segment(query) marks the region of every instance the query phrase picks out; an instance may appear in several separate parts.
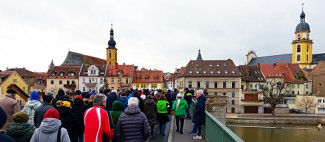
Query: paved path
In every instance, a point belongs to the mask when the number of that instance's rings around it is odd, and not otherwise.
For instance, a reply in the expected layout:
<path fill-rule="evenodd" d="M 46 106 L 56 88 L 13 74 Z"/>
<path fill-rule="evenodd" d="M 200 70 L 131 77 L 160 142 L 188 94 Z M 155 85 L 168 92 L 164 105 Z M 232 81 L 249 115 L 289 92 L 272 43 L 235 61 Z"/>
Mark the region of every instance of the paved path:
<path fill-rule="evenodd" d="M 173 123 L 174 126 L 172 126 L 172 131 L 173 131 L 171 135 L 172 135 L 172 138 L 167 142 L 206 142 L 206 141 L 203 136 L 202 140 L 193 140 L 193 136 L 188 135 L 188 131 L 189 132 L 191 131 L 194 124 L 193 125 L 192 120 L 185 120 L 184 125 L 184 129 L 183 127 L 184 134 L 180 134 L 179 132 L 176 132 L 176 119 L 172 119 L 174 120 Z"/>
<path fill-rule="evenodd" d="M 170 115 L 169 117 L 171 121 L 168 122 L 166 126 L 165 135 L 166 136 L 162 136 L 160 133 L 159 126 L 159 124 L 158 124 L 155 126 L 153 138 L 149 137 L 147 141 L 148 142 L 167 142 L 168 140 L 169 135 L 170 131 L 170 129 L 172 118 Z"/>

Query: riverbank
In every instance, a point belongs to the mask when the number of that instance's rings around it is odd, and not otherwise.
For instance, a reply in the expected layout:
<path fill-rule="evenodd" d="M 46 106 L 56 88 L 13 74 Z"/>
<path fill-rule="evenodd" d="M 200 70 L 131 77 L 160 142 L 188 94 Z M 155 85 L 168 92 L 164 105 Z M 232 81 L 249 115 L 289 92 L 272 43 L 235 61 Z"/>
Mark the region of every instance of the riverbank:
<path fill-rule="evenodd" d="M 325 115 L 321 115 L 309 114 L 306 117 L 305 114 L 276 114 L 276 116 L 272 116 L 271 114 L 227 114 L 226 116 L 226 120 L 227 124 L 237 123 L 248 124 L 284 124 L 303 125 L 309 125 L 320 124 L 325 125 Z"/>

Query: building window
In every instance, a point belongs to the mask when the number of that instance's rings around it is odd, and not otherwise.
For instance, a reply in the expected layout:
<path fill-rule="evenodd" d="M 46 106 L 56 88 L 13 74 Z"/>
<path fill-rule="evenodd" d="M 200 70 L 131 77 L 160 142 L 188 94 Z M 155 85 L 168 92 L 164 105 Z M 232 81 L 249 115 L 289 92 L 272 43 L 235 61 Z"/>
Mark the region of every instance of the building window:
<path fill-rule="evenodd" d="M 139 88 L 139 84 L 136 84 L 136 88 Z"/>
<path fill-rule="evenodd" d="M 44 82 L 45 81 L 41 79 L 37 79 L 37 84 L 43 84 Z"/>
<path fill-rule="evenodd" d="M 299 88 L 299 86 L 301 85 L 297 84 L 297 88 Z"/>
<path fill-rule="evenodd" d="M 297 91 L 297 95 L 299 95 L 299 91 Z"/>
<path fill-rule="evenodd" d="M 156 76 L 155 75 L 154 80 L 158 80 L 158 76 Z"/>
<path fill-rule="evenodd" d="M 54 77 L 56 76 L 56 72 L 52 72 L 51 76 L 52 74 L 52 77 Z"/>
<path fill-rule="evenodd" d="M 17 83 L 17 79 L 13 79 L 13 83 Z"/>
<path fill-rule="evenodd" d="M 293 90 L 292 93 L 293 94 L 295 94 Z"/>
<path fill-rule="evenodd" d="M 308 89 L 308 84 L 306 84 L 306 89 Z"/>
<path fill-rule="evenodd" d="M 75 81 L 72 81 L 72 84 L 75 84 Z"/>
<path fill-rule="evenodd" d="M 226 96 L 226 93 L 224 91 L 223 95 Z"/>
<path fill-rule="evenodd" d="M 232 96 L 234 99 L 235 95 L 235 92 L 232 92 Z"/>
<path fill-rule="evenodd" d="M 189 81 L 188 84 L 188 88 L 192 88 L 192 81 Z"/>
<path fill-rule="evenodd" d="M 126 82 L 128 85 L 129 81 L 128 78 L 126 78 Z"/>
<path fill-rule="evenodd" d="M 309 52 L 309 46 L 307 44 L 307 52 Z"/>
<path fill-rule="evenodd" d="M 149 80 L 149 76 L 147 76 L 146 75 L 145 80 Z"/>
<path fill-rule="evenodd" d="M 121 83 L 121 78 L 118 78 L 118 83 Z"/>
<path fill-rule="evenodd" d="M 103 78 L 100 78 L 100 84 L 103 84 Z"/>
<path fill-rule="evenodd" d="M 111 58 L 111 50 L 109 50 L 109 58 Z"/>
<path fill-rule="evenodd" d="M 254 85 L 250 84 L 250 88 L 253 88 L 253 86 Z"/>
<path fill-rule="evenodd" d="M 318 99 L 318 103 L 322 103 L 322 99 Z"/>
<path fill-rule="evenodd" d="M 54 84 L 54 80 L 51 80 L 51 84 L 53 85 Z"/>
<path fill-rule="evenodd" d="M 152 89 L 156 89 L 157 88 L 157 84 L 152 84 L 151 87 Z"/>
<path fill-rule="evenodd" d="M 60 72 L 60 76 L 63 77 L 64 76 L 64 72 Z"/>
<path fill-rule="evenodd" d="M 214 88 L 218 88 L 218 83 L 216 81 L 214 84 Z"/>
<path fill-rule="evenodd" d="M 226 88 L 226 84 L 228 83 L 224 82 L 223 83 L 223 88 Z"/>
<path fill-rule="evenodd" d="M 232 88 L 235 88 L 236 84 L 236 82 L 232 82 Z"/>
<path fill-rule="evenodd" d="M 200 86 L 200 82 L 197 82 L 197 88 L 202 88 Z"/>
<path fill-rule="evenodd" d="M 300 55 L 297 55 L 297 61 L 300 61 Z"/>
<path fill-rule="evenodd" d="M 235 100 L 232 100 L 232 105 L 235 105 Z"/>
<path fill-rule="evenodd" d="M 301 46 L 299 45 L 297 45 L 297 53 L 300 53 L 301 51 Z"/>
<path fill-rule="evenodd" d="M 67 79 L 67 85 L 71 84 L 70 83 L 69 79 L 68 81 Z"/>
<path fill-rule="evenodd" d="M 137 76 L 136 80 L 140 80 L 141 78 L 141 76 Z"/>
<path fill-rule="evenodd" d="M 62 84 L 62 80 L 59 80 L 59 84 L 61 85 Z"/>
<path fill-rule="evenodd" d="M 85 87 L 83 87 L 83 92 L 85 92 Z"/>
<path fill-rule="evenodd" d="M 114 83 L 114 78 L 111 78 L 111 83 Z"/>
<path fill-rule="evenodd" d="M 71 77 L 75 76 L 74 75 L 74 72 L 68 72 L 68 76 Z"/>
<path fill-rule="evenodd" d="M 306 95 L 307 94 L 310 92 L 306 91 Z"/>
<path fill-rule="evenodd" d="M 82 83 L 85 83 L 85 78 L 83 78 Z"/>
<path fill-rule="evenodd" d="M 206 88 L 209 88 L 209 82 L 207 80 L 206 84 Z"/>
<path fill-rule="evenodd" d="M 89 79 L 89 83 L 91 83 L 92 82 L 90 77 Z"/>

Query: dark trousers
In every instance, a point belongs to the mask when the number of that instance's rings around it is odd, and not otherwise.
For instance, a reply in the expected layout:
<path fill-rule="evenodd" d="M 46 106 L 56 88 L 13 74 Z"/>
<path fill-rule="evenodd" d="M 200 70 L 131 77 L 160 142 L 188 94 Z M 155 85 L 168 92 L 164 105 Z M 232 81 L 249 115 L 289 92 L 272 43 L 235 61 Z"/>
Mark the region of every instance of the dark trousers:
<path fill-rule="evenodd" d="M 151 136 L 153 136 L 154 130 L 155 125 L 151 125 Z"/>
<path fill-rule="evenodd" d="M 196 135 L 201 136 L 201 130 L 202 128 L 200 124 L 197 124 L 198 132 L 198 134 Z"/>
<path fill-rule="evenodd" d="M 184 126 L 184 117 L 176 116 L 176 126 L 177 126 L 177 130 L 179 130 L 180 132 L 183 132 L 183 126 Z M 180 127 L 179 127 L 179 120 L 181 124 L 180 124 Z M 179 129 L 180 128 L 180 129 Z"/>

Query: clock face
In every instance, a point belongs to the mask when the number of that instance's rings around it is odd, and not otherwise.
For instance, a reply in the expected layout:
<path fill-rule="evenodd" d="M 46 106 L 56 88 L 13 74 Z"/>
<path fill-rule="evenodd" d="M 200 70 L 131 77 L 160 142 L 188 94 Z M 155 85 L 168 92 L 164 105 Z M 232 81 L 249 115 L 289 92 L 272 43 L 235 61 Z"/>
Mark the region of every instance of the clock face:
<path fill-rule="evenodd" d="M 299 37 L 297 38 L 300 38 L 300 34 L 296 35 Z"/>

